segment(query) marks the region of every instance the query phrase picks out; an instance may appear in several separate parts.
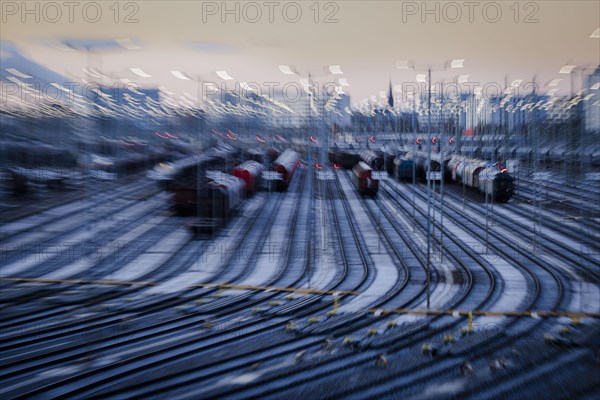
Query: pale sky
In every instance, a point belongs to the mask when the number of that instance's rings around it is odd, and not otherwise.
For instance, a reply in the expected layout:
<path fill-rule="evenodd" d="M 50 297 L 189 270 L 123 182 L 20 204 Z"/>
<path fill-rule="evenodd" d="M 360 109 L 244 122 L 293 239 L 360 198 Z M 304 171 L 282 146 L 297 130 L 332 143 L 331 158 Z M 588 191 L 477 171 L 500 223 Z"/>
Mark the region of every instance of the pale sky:
<path fill-rule="evenodd" d="M 600 64 L 600 39 L 589 37 L 600 25 L 600 1 L 541 1 L 516 3 L 512 1 L 484 2 L 427 2 L 385 1 L 363 1 L 318 2 L 319 14 L 315 15 L 315 1 L 228 2 L 227 7 L 234 12 L 223 15 L 223 2 L 179 1 L 152 1 L 120 2 L 117 15 L 114 1 L 77 2 L 70 17 L 68 7 L 59 1 L 60 14 L 46 2 L 28 2 L 26 7 L 33 12 L 25 15 L 22 2 L 2 1 L 1 38 L 15 43 L 25 55 L 61 74 L 71 77 L 85 77 L 82 67 L 89 65 L 112 76 L 130 79 L 144 86 L 164 86 L 172 91 L 196 93 L 194 82 L 177 80 L 169 71 L 180 70 L 210 81 L 220 81 L 213 71 L 226 70 L 236 81 L 264 83 L 297 81 L 298 77 L 286 76 L 279 71 L 278 65 L 293 65 L 302 75 L 310 72 L 319 80 L 330 80 L 335 77 L 324 77 L 323 65 L 339 65 L 350 85 L 345 89 L 354 102 L 387 89 L 389 78 L 395 85 L 415 81 L 416 71 L 396 69 L 395 62 L 404 59 L 414 60 L 418 70 L 433 64 L 433 81 L 448 80 L 459 74 L 469 74 L 469 80 L 482 83 L 499 82 L 503 87 L 506 74 L 510 85 L 514 79 L 532 80 L 535 75 L 541 85 L 555 78 L 563 78 L 558 87 L 566 93 L 569 89 L 569 76 L 558 74 L 559 69 L 566 63 L 592 68 Z M 142 47 L 136 50 L 112 49 L 88 60 L 83 52 L 68 52 L 55 49 L 49 42 L 62 39 L 110 39 L 130 38 Z M 464 69 L 440 71 L 445 61 L 457 58 L 465 59 Z M 139 79 L 129 69 L 137 66 L 153 77 Z M 581 78 L 577 76 L 574 83 L 577 89 Z"/>

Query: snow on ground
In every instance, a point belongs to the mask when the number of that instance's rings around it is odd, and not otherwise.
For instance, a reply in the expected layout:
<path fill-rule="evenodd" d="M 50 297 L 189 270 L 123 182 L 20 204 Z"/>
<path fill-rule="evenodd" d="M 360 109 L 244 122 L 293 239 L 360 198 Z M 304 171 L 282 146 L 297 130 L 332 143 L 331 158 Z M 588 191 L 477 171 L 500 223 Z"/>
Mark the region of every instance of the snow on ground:
<path fill-rule="evenodd" d="M 202 243 L 198 243 L 200 250 L 197 258 L 189 267 L 186 271 L 156 286 L 147 289 L 143 294 L 148 295 L 160 293 L 164 294 L 169 293 L 175 293 L 186 289 L 192 285 L 208 282 L 228 265 L 230 258 L 234 255 L 232 251 L 227 251 L 226 244 L 239 243 L 244 239 L 242 233 L 248 219 L 252 217 L 257 209 L 266 201 L 264 194 L 256 194 L 252 199 L 247 201 L 245 206 L 241 213 L 241 217 L 235 218 L 231 225 L 219 233 L 218 240 Z"/>
<path fill-rule="evenodd" d="M 168 234 L 141 254 L 135 254 L 135 259 L 128 263 L 118 270 L 103 278 L 118 281 L 134 281 L 158 268 L 162 265 L 186 244 L 192 237 L 191 233 L 187 228 L 183 227 Z"/>
<path fill-rule="evenodd" d="M 259 243 L 258 246 L 262 246 L 256 262 L 250 274 L 236 284 L 242 285 L 259 286 L 264 286 L 276 276 L 285 265 L 285 252 L 281 250 L 288 244 L 283 242 L 291 237 L 292 216 L 294 215 L 298 193 L 294 193 L 293 197 L 289 195 L 284 198 L 277 211 L 278 213 L 273 222 L 263 243 Z M 238 290 L 226 290 L 221 295 L 236 295 L 241 292 Z"/>
<path fill-rule="evenodd" d="M 319 249 L 313 263 L 313 270 L 310 279 L 310 289 L 324 290 L 333 284 L 338 269 L 336 260 L 332 248 L 328 248 L 329 244 L 328 236 L 328 227 L 330 223 L 327 212 L 328 203 L 321 199 L 316 199 L 317 212 L 315 214 L 315 226 L 320 227 L 317 237 L 317 249 Z M 300 286 L 303 288 L 309 288 L 308 282 Z"/>
<path fill-rule="evenodd" d="M 97 249 L 92 255 L 80 258 L 75 261 L 45 275 L 41 278 L 48 279 L 65 279 L 84 272 L 89 269 L 93 268 L 99 260 L 99 254 L 103 258 L 112 256 L 121 249 L 129 245 L 146 233 L 157 227 L 169 217 L 158 216 L 136 226 L 131 230 L 107 244 Z"/>
<path fill-rule="evenodd" d="M 87 242 L 97 237 L 99 232 L 108 232 L 117 227 L 124 221 L 138 219 L 149 213 L 156 206 L 151 202 L 142 202 L 134 205 L 117 213 L 110 218 L 99 220 L 91 230 L 85 225 L 75 232 L 61 237 L 60 242 L 42 246 L 34 252 L 29 252 L 19 260 L 5 266 L 1 270 L 2 276 L 12 276 L 49 262 L 60 262 L 61 260 L 78 258 L 72 264 L 78 263 L 77 267 L 71 266 L 76 272 L 87 266 L 92 266 L 94 262 L 84 260 L 83 251 Z M 126 239 L 136 232 L 144 232 L 148 226 L 152 227 L 166 218 L 156 217 L 137 226 L 123 236 L 98 249 L 94 246 L 88 249 L 96 250 L 96 254 L 111 254 L 117 242 L 121 248 L 132 239 Z"/>
<path fill-rule="evenodd" d="M 338 178 L 346 194 L 351 211 L 355 218 L 372 260 L 373 264 L 375 277 L 371 284 L 360 294 L 354 297 L 344 304 L 338 309 L 338 313 L 357 312 L 368 310 L 377 301 L 396 286 L 399 278 L 399 273 L 396 266 L 381 243 L 377 232 L 377 228 L 368 217 L 360 201 L 356 196 L 356 189 L 343 177 L 338 174 Z M 344 200 L 334 200 L 334 207 L 344 207 L 341 203 Z"/>

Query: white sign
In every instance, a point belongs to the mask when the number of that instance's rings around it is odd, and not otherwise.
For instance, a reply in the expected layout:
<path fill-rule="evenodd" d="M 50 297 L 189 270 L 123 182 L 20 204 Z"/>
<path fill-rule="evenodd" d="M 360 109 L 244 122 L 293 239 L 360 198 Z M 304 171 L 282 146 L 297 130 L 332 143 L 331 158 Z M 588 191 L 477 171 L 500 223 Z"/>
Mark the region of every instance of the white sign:
<path fill-rule="evenodd" d="M 282 180 L 282 174 L 274 171 L 264 171 L 262 174 L 262 178 L 265 180 Z"/>
<path fill-rule="evenodd" d="M 517 160 L 510 159 L 506 161 L 506 165 L 507 169 L 510 173 L 515 173 L 517 170 L 518 172 L 519 164 L 518 160 Z"/>
<path fill-rule="evenodd" d="M 533 174 L 533 176 L 534 180 L 541 181 L 547 181 L 551 179 L 552 174 L 549 172 L 537 172 Z"/>
<path fill-rule="evenodd" d="M 386 180 L 388 179 L 388 175 L 387 171 L 373 171 L 371 174 L 371 175 L 374 179 L 381 180 Z"/>
<path fill-rule="evenodd" d="M 596 172 L 597 173 L 586 173 L 585 176 L 585 180 L 594 181 L 600 181 L 600 173 Z"/>
<path fill-rule="evenodd" d="M 335 180 L 335 176 L 333 172 L 331 171 L 317 171 L 317 179 L 322 180 Z"/>
<path fill-rule="evenodd" d="M 427 179 L 430 180 L 437 180 L 437 181 L 441 180 L 441 172 L 428 172 L 427 175 Z"/>

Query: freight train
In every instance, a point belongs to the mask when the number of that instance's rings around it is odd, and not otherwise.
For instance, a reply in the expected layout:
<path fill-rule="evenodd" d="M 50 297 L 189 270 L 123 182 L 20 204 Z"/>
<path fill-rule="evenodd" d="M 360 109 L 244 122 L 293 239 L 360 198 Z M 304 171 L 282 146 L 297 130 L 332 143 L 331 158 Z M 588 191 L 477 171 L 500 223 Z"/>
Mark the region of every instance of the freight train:
<path fill-rule="evenodd" d="M 412 159 L 415 164 L 416 170 L 416 177 L 422 181 L 426 181 L 428 168 L 428 153 L 423 151 L 417 151 L 412 154 Z M 429 169 L 430 172 L 441 172 L 443 167 L 445 169 L 451 158 L 449 155 L 445 154 L 436 153 L 432 153 L 429 157 L 430 166 Z M 450 179 L 446 173 L 443 180 L 446 182 L 450 182 Z"/>
<path fill-rule="evenodd" d="M 232 174 L 221 172 L 232 166 L 236 161 L 234 157 L 237 153 L 228 148 L 210 148 L 204 155 L 189 156 L 171 163 L 163 162 L 158 164 L 148 175 L 170 194 L 170 202 L 177 215 L 196 217 L 190 225 L 196 232 L 211 232 L 227 223 L 236 212 L 242 203 L 245 197 L 255 189 L 256 181 L 255 177 L 258 168 L 253 160 L 233 168 Z M 242 177 L 233 176 L 234 172 Z"/>
<path fill-rule="evenodd" d="M 361 159 L 358 153 L 354 152 L 350 149 L 346 150 L 341 150 L 337 149 L 329 152 L 329 161 L 337 167 L 347 169 L 352 169 Z"/>
<path fill-rule="evenodd" d="M 416 167 L 414 162 L 412 158 L 412 153 L 406 153 L 405 155 L 399 156 L 395 158 L 393 163 L 394 167 L 392 175 L 396 177 L 397 180 L 403 181 L 407 181 L 412 180 L 413 176 L 413 168 L 416 176 Z"/>
<path fill-rule="evenodd" d="M 365 149 L 359 153 L 360 159 L 370 166 L 373 170 L 377 171 L 381 171 L 385 165 L 383 153 L 374 151 L 369 149 Z"/>
<path fill-rule="evenodd" d="M 248 160 L 239 165 L 232 170 L 232 175 L 243 180 L 245 184 L 246 194 L 249 195 L 255 192 L 258 188 L 260 184 L 260 180 L 265 167 L 260 163 L 253 160 Z"/>
<path fill-rule="evenodd" d="M 477 190 L 487 196 L 489 195 L 494 201 L 501 202 L 507 202 L 514 194 L 514 179 L 502 164 L 454 155 L 447 165 L 447 175 L 456 183 Z"/>
<path fill-rule="evenodd" d="M 489 195 L 496 202 L 507 202 L 514 194 L 514 179 L 502 164 L 456 155 L 451 156 L 446 154 L 432 153 L 430 157 L 430 171 L 437 172 L 444 170 L 444 181 L 449 183 L 453 182 L 477 190 L 485 195 Z M 418 151 L 413 153 L 409 152 L 402 156 L 397 157 L 394 161 L 394 176 L 399 180 L 407 181 L 412 179 L 413 165 L 415 169 L 416 178 L 422 181 L 426 181 L 428 156 L 426 152 Z"/>

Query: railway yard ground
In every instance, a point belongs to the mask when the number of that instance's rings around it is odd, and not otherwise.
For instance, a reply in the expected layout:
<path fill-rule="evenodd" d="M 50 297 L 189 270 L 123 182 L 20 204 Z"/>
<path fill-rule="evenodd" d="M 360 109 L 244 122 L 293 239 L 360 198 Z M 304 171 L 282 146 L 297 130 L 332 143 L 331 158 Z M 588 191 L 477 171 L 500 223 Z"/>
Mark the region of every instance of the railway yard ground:
<path fill-rule="evenodd" d="M 142 173 L 111 181 L 85 179 L 59 189 L 40 186 L 22 195 L 0 194 L 2 210 L 0 289 L 0 398 L 7 399 L 181 399 L 214 398 L 249 399 L 380 398 L 401 399 L 450 398 L 600 398 L 600 184 L 590 175 L 575 179 L 554 171 L 551 179 L 543 179 L 524 168 L 516 179 L 516 195 L 507 203 L 488 203 L 478 192 L 450 183 L 428 193 L 425 183 L 400 182 L 390 177 L 380 181 L 377 196 L 360 196 L 352 181 L 352 171 L 342 169 L 316 175 L 314 168 L 300 166 L 284 192 L 258 191 L 243 202 L 225 226 L 211 235 L 198 235 L 189 227 L 194 218 L 177 216 L 170 206 L 167 193 Z"/>

